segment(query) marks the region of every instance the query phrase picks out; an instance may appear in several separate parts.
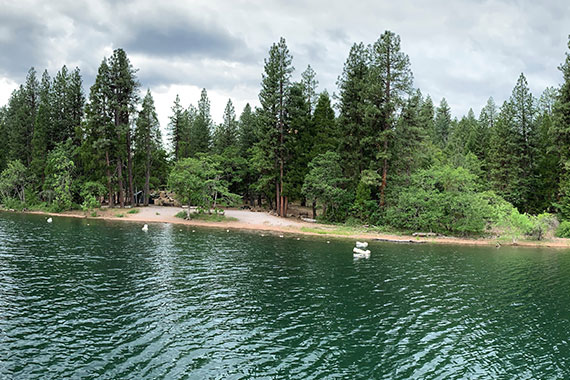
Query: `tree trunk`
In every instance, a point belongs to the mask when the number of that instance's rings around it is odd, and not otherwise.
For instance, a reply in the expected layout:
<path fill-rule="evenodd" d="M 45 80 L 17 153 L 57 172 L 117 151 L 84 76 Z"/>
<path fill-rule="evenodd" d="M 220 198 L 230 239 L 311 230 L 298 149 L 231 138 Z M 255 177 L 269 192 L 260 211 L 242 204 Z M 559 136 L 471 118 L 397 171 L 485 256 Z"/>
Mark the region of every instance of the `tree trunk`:
<path fill-rule="evenodd" d="M 118 178 L 119 196 L 119 203 L 121 208 L 124 208 L 124 199 L 123 188 L 122 167 L 122 162 L 120 158 L 118 158 L 117 167 Z"/>
<path fill-rule="evenodd" d="M 280 209 L 280 191 L 279 182 L 276 182 L 276 202 L 275 209 L 277 214 L 279 215 Z"/>
<path fill-rule="evenodd" d="M 146 170 L 145 177 L 144 198 L 144 206 L 148 206 L 149 202 L 150 182 L 150 171 L 151 161 L 150 144 L 147 144 L 147 151 Z"/>
<path fill-rule="evenodd" d="M 312 218 L 315 219 L 316 219 L 317 215 L 316 210 L 316 201 L 313 201 L 312 204 Z"/>
<path fill-rule="evenodd" d="M 133 205 L 135 204 L 133 188 L 133 175 L 131 147 L 131 135 L 130 128 L 127 128 L 126 145 L 127 143 L 127 168 L 128 174 L 128 204 Z"/>
<path fill-rule="evenodd" d="M 114 203 L 112 187 L 112 180 L 110 170 L 110 165 L 109 152 L 107 151 L 105 152 L 106 162 L 106 173 L 108 185 L 109 197 L 109 207 L 114 207 Z"/>

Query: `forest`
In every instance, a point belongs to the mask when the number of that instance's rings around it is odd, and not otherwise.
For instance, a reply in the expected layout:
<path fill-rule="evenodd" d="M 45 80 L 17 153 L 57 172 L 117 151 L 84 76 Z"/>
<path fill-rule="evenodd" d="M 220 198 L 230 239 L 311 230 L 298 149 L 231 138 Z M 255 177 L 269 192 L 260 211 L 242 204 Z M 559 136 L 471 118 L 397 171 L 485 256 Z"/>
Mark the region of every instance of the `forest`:
<path fill-rule="evenodd" d="M 287 216 L 290 203 L 311 207 L 313 216 L 324 222 L 374 226 L 393 231 L 424 231 L 461 235 L 480 235 L 499 227 L 541 240 L 546 230 L 558 227 L 559 236 L 570 235 L 570 55 L 567 51 L 559 69 L 563 77 L 560 85 L 546 88 L 542 94 L 532 95 L 524 73 L 519 76 L 508 99 L 499 104 L 492 98 L 460 118 L 454 118 L 445 98 L 435 102 L 414 86 L 410 59 L 401 49 L 399 36 L 387 30 L 373 44 L 355 43 L 350 50 L 333 95 L 319 90 L 317 74 L 310 65 L 303 71 L 298 82 L 293 81 L 293 58 L 283 37 L 271 46 L 264 63 L 259 94 L 260 107 L 252 108 L 248 103 L 238 116 L 231 100 L 226 103 L 222 124 L 213 123 L 206 88 L 196 105 L 183 106 L 178 96 L 173 100 L 165 147 L 151 91 L 142 93 L 136 70 L 122 48 L 102 60 L 94 83 L 86 94 L 79 69 L 63 68 L 52 78 L 46 70 L 40 75 L 31 67 L 24 82 L 0 110 L 0 134 L 5 141 L 0 147 L 0 200 L 4 208 L 58 211 L 99 208 L 103 203 L 111 207 L 147 205 L 153 192 L 166 189 L 174 191 L 181 202 L 206 210 L 246 204 L 272 210 L 280 216 Z"/>

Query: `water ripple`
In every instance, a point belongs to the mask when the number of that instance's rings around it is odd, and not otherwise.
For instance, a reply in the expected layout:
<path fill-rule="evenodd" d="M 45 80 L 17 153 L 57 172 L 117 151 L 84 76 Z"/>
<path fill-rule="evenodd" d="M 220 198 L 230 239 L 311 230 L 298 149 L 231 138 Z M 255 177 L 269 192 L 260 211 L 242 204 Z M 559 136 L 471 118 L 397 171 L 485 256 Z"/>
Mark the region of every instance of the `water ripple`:
<path fill-rule="evenodd" d="M 137 225 L 56 218 L 49 226 L 42 217 L 0 213 L 0 379 L 123 379 L 223 379 L 280 378 L 319 379 L 409 379 L 570 378 L 570 292 L 570 253 L 535 249 L 491 249 L 371 244 L 371 260 L 353 261 L 350 242 L 339 241 L 329 245 L 318 239 L 289 240 L 249 233 L 202 230 L 193 233 L 186 227 L 154 224 L 145 235 Z"/>

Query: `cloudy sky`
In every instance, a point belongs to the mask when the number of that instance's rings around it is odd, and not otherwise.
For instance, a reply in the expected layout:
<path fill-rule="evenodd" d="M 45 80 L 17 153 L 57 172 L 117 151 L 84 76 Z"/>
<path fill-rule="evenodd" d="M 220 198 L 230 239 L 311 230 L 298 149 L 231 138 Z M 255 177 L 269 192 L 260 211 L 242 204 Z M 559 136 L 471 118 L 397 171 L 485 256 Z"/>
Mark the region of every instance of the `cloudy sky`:
<path fill-rule="evenodd" d="M 24 80 L 27 71 L 32 65 L 40 72 L 47 68 L 53 76 L 63 64 L 81 69 L 87 95 L 101 60 L 119 46 L 125 49 L 138 73 L 143 90 L 150 88 L 154 95 L 161 124 L 165 127 L 175 95 L 179 94 L 184 105 L 196 104 L 202 87 L 207 88 L 212 104 L 212 115 L 215 121 L 221 121 L 223 109 L 228 98 L 233 99 L 238 115 L 247 101 L 256 106 L 264 59 L 271 44 L 282 36 L 286 38 L 295 66 L 294 80 L 310 64 L 317 71 L 320 90 L 337 91 L 336 82 L 353 42 L 373 43 L 386 28 L 401 36 L 403 51 L 409 55 L 416 86 L 438 103 L 445 96 L 455 116 L 464 115 L 471 106 L 477 115 L 490 95 L 499 103 L 508 97 L 520 73 L 524 72 L 535 95 L 539 96 L 546 86 L 557 86 L 562 80 L 557 68 L 564 58 L 570 29 L 570 2 L 566 0 L 554 1 L 491 1 L 467 0 L 395 1 L 387 0 L 349 1 L 319 0 L 247 1 L 243 0 L 175 1 L 138 0 L 97 1 L 63 0 L 48 1 L 0 0 L 0 105 L 5 104 L 12 90 Z"/>

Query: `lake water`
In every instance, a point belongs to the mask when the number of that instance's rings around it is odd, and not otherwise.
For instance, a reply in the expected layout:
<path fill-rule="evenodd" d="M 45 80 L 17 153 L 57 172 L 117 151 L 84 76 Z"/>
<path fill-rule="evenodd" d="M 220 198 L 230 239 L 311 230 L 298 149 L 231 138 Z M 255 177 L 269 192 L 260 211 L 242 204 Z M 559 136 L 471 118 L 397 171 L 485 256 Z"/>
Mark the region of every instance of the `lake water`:
<path fill-rule="evenodd" d="M 152 224 L 145 234 L 141 224 L 58 218 L 50 225 L 43 216 L 0 213 L 0 379 L 373 379 L 503 379 L 570 378 L 570 252 L 546 249 L 449 247 L 424 245 L 371 244 L 371 259 L 354 261 L 351 250 L 355 242 L 317 239 L 263 236 L 259 233 L 240 233 L 161 224 Z"/>

